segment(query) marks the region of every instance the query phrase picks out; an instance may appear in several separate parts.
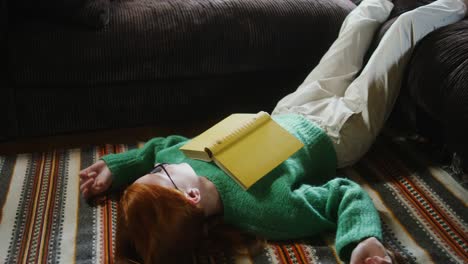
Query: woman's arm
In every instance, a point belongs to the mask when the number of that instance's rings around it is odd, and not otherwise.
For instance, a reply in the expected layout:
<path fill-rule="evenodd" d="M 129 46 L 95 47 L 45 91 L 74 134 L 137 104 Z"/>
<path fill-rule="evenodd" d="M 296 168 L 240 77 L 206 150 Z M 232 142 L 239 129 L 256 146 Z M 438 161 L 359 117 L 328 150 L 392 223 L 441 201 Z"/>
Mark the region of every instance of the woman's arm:
<path fill-rule="evenodd" d="M 349 261 L 352 253 L 359 243 L 367 238 L 374 237 L 381 241 L 382 237 L 381 222 L 377 211 L 372 201 L 368 195 L 358 184 L 346 179 L 336 178 L 319 187 L 306 188 L 303 193 L 311 206 L 325 219 L 336 224 L 336 249 L 339 255 L 342 260 Z"/>
<path fill-rule="evenodd" d="M 104 156 L 94 164 L 84 169 L 79 173 L 80 181 L 80 190 L 85 199 L 101 194 L 109 189 L 120 189 L 124 186 L 132 182 L 149 171 L 155 163 L 157 152 L 170 147 L 174 145 L 187 140 L 186 138 L 179 136 L 170 136 L 166 138 L 158 137 L 147 142 L 142 148 L 116 154 L 111 154 Z"/>
<path fill-rule="evenodd" d="M 101 158 L 107 165 L 111 172 L 112 176 L 112 189 L 119 189 L 149 172 L 154 165 L 156 160 L 157 152 L 187 140 L 186 138 L 179 136 L 170 136 L 165 138 L 161 137 L 154 138 L 149 141 L 140 149 L 136 149 L 121 153 L 106 155 Z"/>

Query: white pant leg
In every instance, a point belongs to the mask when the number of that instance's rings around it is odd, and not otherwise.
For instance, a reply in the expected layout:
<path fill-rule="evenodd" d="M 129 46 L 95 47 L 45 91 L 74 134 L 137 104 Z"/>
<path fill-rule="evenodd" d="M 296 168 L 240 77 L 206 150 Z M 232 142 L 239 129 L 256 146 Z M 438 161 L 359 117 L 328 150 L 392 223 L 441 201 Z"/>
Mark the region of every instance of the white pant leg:
<path fill-rule="evenodd" d="M 465 16 L 466 8 L 462 0 L 438 0 L 428 5 L 417 8 L 400 16 L 387 31 L 362 72 L 351 84 L 346 91 L 343 100 L 347 106 L 356 113 L 349 118 L 340 130 L 340 142 L 334 146 L 337 150 L 340 166 L 350 165 L 358 160 L 369 148 L 382 128 L 392 109 L 398 95 L 404 70 L 415 44 L 429 33 L 438 28 L 459 21 Z"/>
<path fill-rule="evenodd" d="M 337 38 L 321 59 L 319 63 L 306 78 L 299 88 L 304 88 L 308 84 L 318 80 L 336 79 L 343 80 L 344 88 L 340 87 L 343 94 L 345 88 L 354 80 L 356 74 L 361 70 L 364 57 L 373 39 L 374 34 L 381 24 L 386 21 L 394 5 L 389 0 L 366 0 L 350 12 L 343 22 Z"/>
<path fill-rule="evenodd" d="M 348 14 L 341 27 L 338 38 L 334 42 L 318 64 L 296 91 L 286 96 L 279 101 L 272 114 L 276 114 L 290 112 L 302 112 L 297 108 L 303 108 L 304 103 L 310 106 L 310 102 L 317 101 L 324 98 L 338 96 L 343 96 L 346 89 L 353 80 L 358 71 L 361 70 L 364 56 L 372 40 L 374 33 L 381 23 L 387 19 L 394 4 L 386 0 L 365 0 L 361 4 Z M 305 114 L 312 114 L 310 110 L 303 113 Z"/>
<path fill-rule="evenodd" d="M 342 123 L 349 116 L 353 114 L 340 99 L 344 94 L 346 89 L 353 80 L 358 72 L 362 67 L 364 57 L 373 38 L 375 32 L 378 28 L 388 17 L 393 7 L 392 2 L 385 0 L 365 0 L 347 16 L 342 25 L 338 37 L 323 57 L 320 62 L 296 91 L 288 95 L 279 101 L 272 114 L 294 113 L 298 113 L 303 115 L 323 128 L 328 135 L 333 139 L 339 139 L 339 132 L 336 128 L 341 127 Z"/>

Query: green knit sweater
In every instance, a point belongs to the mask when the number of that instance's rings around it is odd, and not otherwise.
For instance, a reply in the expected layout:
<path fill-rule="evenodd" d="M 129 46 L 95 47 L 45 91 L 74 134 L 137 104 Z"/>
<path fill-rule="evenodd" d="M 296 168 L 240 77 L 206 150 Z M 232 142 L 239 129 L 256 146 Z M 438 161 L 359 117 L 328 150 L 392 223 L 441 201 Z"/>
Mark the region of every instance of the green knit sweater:
<path fill-rule="evenodd" d="M 318 127 L 301 116 L 288 114 L 273 117 L 279 124 L 292 133 L 305 144 L 302 148 L 246 191 L 213 163 L 187 159 L 179 149 L 188 140 L 180 136 L 170 136 L 166 138 L 155 138 L 145 144 L 142 148 L 118 154 L 107 155 L 102 158 L 113 173 L 113 188 L 121 188 L 150 171 L 155 163 L 177 163 L 186 162 L 190 164 L 198 175 L 208 178 L 217 188 L 224 206 L 224 221 L 246 231 L 251 232 L 272 240 L 294 239 L 313 236 L 325 231 L 336 231 L 336 249 L 341 259 L 347 261 L 357 243 L 368 237 L 375 237 L 381 240 L 381 229 L 379 216 L 370 198 L 359 185 L 347 179 L 335 178 L 336 168 L 336 157 L 333 145 L 327 135 Z"/>

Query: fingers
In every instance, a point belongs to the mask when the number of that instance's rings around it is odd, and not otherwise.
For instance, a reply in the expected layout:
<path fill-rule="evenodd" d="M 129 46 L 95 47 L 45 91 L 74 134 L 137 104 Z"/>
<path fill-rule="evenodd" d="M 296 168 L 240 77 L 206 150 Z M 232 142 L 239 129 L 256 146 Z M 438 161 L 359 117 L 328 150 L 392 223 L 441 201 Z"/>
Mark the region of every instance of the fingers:
<path fill-rule="evenodd" d="M 82 176 L 86 176 L 89 172 L 93 170 L 93 168 L 94 164 L 84 169 L 79 172 L 80 177 Z"/>
<path fill-rule="evenodd" d="M 96 172 L 92 172 L 87 175 L 89 177 L 82 177 L 80 180 L 80 190 L 84 196 L 86 194 L 84 193 L 89 193 L 91 188 L 92 191 L 93 185 L 95 185 L 95 179 L 97 175 Z M 95 186 L 99 188 L 102 184 L 99 184 L 99 183 Z"/>
<path fill-rule="evenodd" d="M 83 183 L 82 183 L 80 187 L 80 191 L 82 192 L 86 189 L 88 189 L 93 186 L 94 182 L 94 178 L 91 178 L 89 179 Z"/>
<path fill-rule="evenodd" d="M 89 177 L 89 174 L 93 171 L 89 169 L 89 167 L 79 172 L 79 176 L 81 179 L 85 179 Z"/>
<path fill-rule="evenodd" d="M 79 172 L 79 177 L 82 178 L 87 177 L 88 173 L 88 170 L 86 169 L 83 170 Z"/>
<path fill-rule="evenodd" d="M 95 180 L 94 178 L 91 178 L 87 179 L 88 180 L 82 182 L 80 186 L 80 187 L 81 192 L 84 188 L 88 188 L 92 186 L 94 184 Z"/>
<path fill-rule="evenodd" d="M 100 194 L 104 189 L 105 188 L 104 183 L 96 179 L 97 173 L 95 172 L 90 172 L 87 177 L 82 177 L 80 181 L 81 185 L 80 186 L 80 190 L 84 198 L 86 199 L 94 195 Z"/>
<path fill-rule="evenodd" d="M 84 198 L 86 199 L 92 196 L 99 194 L 106 189 L 105 185 L 102 181 L 101 177 L 97 177 L 103 173 L 103 169 L 106 166 L 104 161 L 98 160 L 97 162 L 79 172 L 80 182 L 80 190 Z"/>
<path fill-rule="evenodd" d="M 90 187 L 91 189 L 94 183 L 94 178 L 90 178 L 85 182 L 81 184 L 80 189 L 81 192 L 84 197 L 84 198 L 88 198 L 90 194 Z"/>
<path fill-rule="evenodd" d="M 84 177 L 88 174 L 93 171 L 99 171 L 105 163 L 101 160 L 98 160 L 98 161 L 94 163 L 88 167 L 84 169 L 79 172 L 80 177 Z"/>
<path fill-rule="evenodd" d="M 366 258 L 364 262 L 366 264 L 392 264 L 391 258 L 388 256 L 383 257 L 383 258 L 378 256 L 374 256 L 372 257 Z"/>
<path fill-rule="evenodd" d="M 80 179 L 81 184 L 82 182 L 86 181 L 91 178 L 96 178 L 97 174 L 95 171 L 92 171 L 88 173 L 81 173 L 79 174 L 80 178 Z"/>

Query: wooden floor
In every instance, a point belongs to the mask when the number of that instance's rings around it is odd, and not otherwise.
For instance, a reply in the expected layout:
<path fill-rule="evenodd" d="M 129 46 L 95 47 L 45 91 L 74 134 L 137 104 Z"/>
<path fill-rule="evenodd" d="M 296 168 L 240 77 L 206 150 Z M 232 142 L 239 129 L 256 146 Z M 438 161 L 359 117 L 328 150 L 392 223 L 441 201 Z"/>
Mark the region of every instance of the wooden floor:
<path fill-rule="evenodd" d="M 154 137 L 162 137 L 175 134 L 185 136 L 190 138 L 199 134 L 220 120 L 212 120 L 195 124 L 191 123 L 174 125 L 150 126 L 94 131 L 52 136 L 31 138 L 19 139 L 7 142 L 0 142 L 0 155 L 7 155 L 23 153 L 40 152 L 48 151 L 53 149 L 70 148 L 74 148 L 92 145 L 128 143 L 144 142 Z"/>

